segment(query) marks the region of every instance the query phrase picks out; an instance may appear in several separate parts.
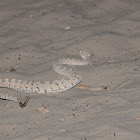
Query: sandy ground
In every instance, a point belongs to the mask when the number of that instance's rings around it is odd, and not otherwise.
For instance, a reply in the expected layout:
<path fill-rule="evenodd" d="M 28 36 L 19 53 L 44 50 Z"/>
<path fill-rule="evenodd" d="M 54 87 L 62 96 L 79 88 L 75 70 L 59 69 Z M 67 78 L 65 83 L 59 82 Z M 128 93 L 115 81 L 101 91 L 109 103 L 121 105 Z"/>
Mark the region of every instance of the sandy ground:
<path fill-rule="evenodd" d="M 54 62 L 60 58 L 67 57 L 79 57 L 79 50 L 87 50 L 91 55 L 91 60 L 95 65 L 77 67 L 84 77 L 81 84 L 94 87 L 107 86 L 107 92 L 93 92 L 76 88 L 76 87 L 66 92 L 49 95 L 40 95 L 36 93 L 26 94 L 28 93 L 20 93 L 9 89 L 1 88 L 0 92 L 3 92 L 15 95 L 24 100 L 26 95 L 30 95 L 31 99 L 25 108 L 20 108 L 17 103 L 5 100 L 0 100 L 0 140 L 88 140 L 136 140 L 140 139 L 140 55 L 140 1 L 138 0 L 88 0 L 22 0 L 5 0 L 0 2 L 0 78 L 13 78 L 27 80 L 32 80 L 41 81 L 52 80 L 61 78 L 61 76 L 54 72 L 52 66 Z"/>

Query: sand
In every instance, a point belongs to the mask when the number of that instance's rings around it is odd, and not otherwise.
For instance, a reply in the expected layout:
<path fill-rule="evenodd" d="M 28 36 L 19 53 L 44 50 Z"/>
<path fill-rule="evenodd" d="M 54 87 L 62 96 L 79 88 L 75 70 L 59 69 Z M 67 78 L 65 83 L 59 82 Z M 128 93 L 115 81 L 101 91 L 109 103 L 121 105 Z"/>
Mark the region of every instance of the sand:
<path fill-rule="evenodd" d="M 87 50 L 91 55 L 90 59 L 94 65 L 76 67 L 82 73 L 83 79 L 80 84 L 97 88 L 103 86 L 107 86 L 107 92 L 92 92 L 88 90 L 74 88 L 63 93 L 49 94 L 44 95 L 35 93 L 21 93 L 1 87 L 0 92 L 8 93 L 18 96 L 21 100 L 25 100 L 26 95 L 32 97 L 25 108 L 20 108 L 17 103 L 5 100 L 0 100 L 0 140 L 112 140 L 136 140 L 140 139 L 140 62 L 140 0 L 124 0 L 126 1 L 116 0 L 39 0 L 26 0 L 22 1 L 16 0 L 5 0 L 0 2 L 0 78 L 13 78 L 27 80 L 44 81 L 58 79 L 63 77 L 54 72 L 52 66 L 54 62 L 60 58 L 67 57 L 73 58 L 79 56 L 79 50 Z"/>

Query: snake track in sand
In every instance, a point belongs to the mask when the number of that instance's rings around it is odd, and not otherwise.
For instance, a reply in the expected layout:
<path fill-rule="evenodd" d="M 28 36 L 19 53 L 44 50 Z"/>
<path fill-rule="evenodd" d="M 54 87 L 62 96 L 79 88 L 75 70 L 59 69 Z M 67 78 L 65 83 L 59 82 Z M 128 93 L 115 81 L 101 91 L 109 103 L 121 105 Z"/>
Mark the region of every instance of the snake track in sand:
<path fill-rule="evenodd" d="M 82 77 L 79 73 L 79 72 L 72 68 L 68 69 L 65 65 L 88 65 L 89 63 L 88 59 L 90 55 L 84 50 L 85 51 L 80 51 L 80 53 L 81 59 L 76 59 L 64 58 L 60 59 L 53 64 L 53 68 L 57 73 L 65 76 L 66 77 L 65 79 L 55 80 L 51 82 L 50 81 L 42 82 L 27 81 L 12 79 L 0 79 L 0 87 L 9 88 L 18 91 L 23 92 L 27 92 L 27 93 L 31 92 L 46 93 L 52 93 L 63 92 L 72 88 L 82 81 Z M 21 107 L 24 107 L 20 100 L 12 95 L 4 93 L 0 93 L 0 98 L 3 99 L 14 101 L 19 103 Z"/>

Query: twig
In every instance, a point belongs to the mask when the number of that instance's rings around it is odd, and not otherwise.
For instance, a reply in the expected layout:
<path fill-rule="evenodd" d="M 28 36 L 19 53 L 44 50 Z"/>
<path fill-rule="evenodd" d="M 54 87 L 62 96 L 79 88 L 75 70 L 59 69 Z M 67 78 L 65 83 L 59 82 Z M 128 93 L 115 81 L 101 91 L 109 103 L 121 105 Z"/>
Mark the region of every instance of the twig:
<path fill-rule="evenodd" d="M 23 108 L 26 106 L 30 99 L 30 96 L 27 96 L 25 102 L 23 104 L 20 100 L 19 105 L 22 109 Z"/>
<path fill-rule="evenodd" d="M 76 87 L 80 89 L 83 89 L 94 92 L 101 91 L 107 92 L 105 91 L 107 91 L 107 87 L 105 86 L 94 88 L 93 87 L 84 85 L 78 84 Z"/>

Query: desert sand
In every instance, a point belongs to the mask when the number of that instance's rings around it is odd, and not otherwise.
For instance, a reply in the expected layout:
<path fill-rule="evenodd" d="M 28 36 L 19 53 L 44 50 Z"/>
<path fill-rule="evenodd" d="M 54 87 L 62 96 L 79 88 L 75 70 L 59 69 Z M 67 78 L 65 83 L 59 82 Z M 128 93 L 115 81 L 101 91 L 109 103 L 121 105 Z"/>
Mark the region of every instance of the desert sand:
<path fill-rule="evenodd" d="M 17 0 L 5 0 L 0 2 L 0 78 L 10 78 L 28 80 L 42 81 L 58 79 L 64 77 L 55 73 L 52 66 L 54 62 L 60 58 L 72 58 L 79 57 L 79 50 L 87 50 L 91 55 L 90 59 L 94 65 L 75 67 L 82 73 L 83 79 L 81 84 L 95 88 L 107 86 L 107 91 L 93 92 L 75 87 L 66 92 L 53 94 L 23 93 L 5 88 L 0 88 L 0 92 L 12 94 L 24 101 L 26 96 L 30 96 L 30 100 L 25 108 L 20 108 L 18 104 L 14 102 L 5 100 L 0 100 L 0 140 L 113 140 L 140 140 L 140 0 L 134 0 L 83 0 L 25 0 L 21 1 Z"/>

